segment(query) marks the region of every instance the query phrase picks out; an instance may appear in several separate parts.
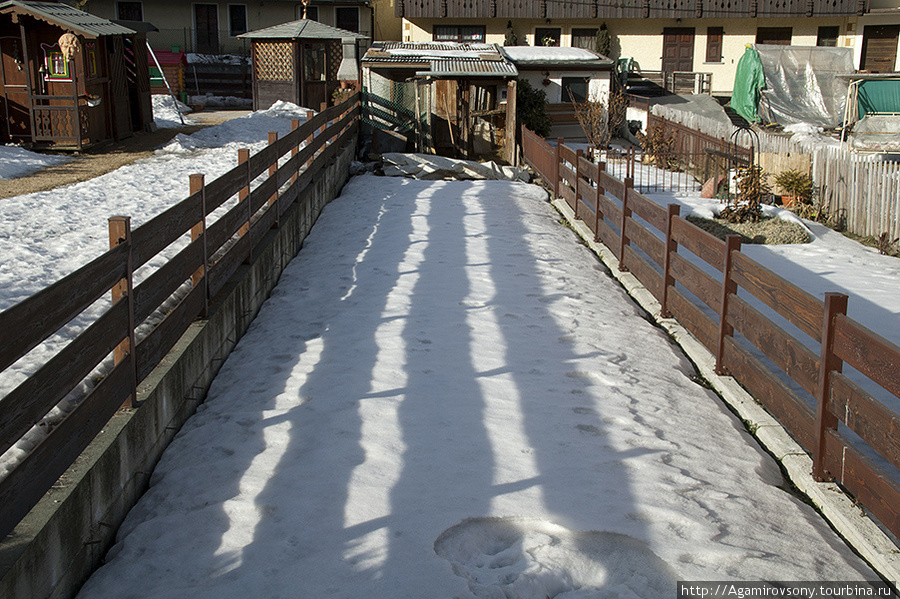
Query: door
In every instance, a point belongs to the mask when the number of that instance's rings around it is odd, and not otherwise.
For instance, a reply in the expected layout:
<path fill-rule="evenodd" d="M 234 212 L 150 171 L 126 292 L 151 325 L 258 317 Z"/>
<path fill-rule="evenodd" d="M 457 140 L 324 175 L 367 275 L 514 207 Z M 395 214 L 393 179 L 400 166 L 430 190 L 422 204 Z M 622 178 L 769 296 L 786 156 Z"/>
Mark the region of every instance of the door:
<path fill-rule="evenodd" d="M 878 25 L 876 26 L 865 26 L 864 30 L 860 66 L 860 70 L 881 73 L 893 72 L 897 56 L 898 40 L 900 36 L 900 25 Z"/>
<path fill-rule="evenodd" d="M 302 44 L 303 86 L 301 96 L 302 106 L 318 110 L 323 102 L 327 102 L 327 77 L 328 55 L 326 42 L 306 42 Z"/>
<path fill-rule="evenodd" d="M 209 53 L 214 54 L 219 52 L 218 4 L 194 4 L 194 16 L 196 40 L 196 52 L 201 53 Z"/>
<path fill-rule="evenodd" d="M 667 72 L 682 71 L 693 72 L 694 37 L 695 33 L 694 28 L 665 28 L 663 34 L 663 46 L 662 71 Z"/>
<path fill-rule="evenodd" d="M 0 123 L 0 142 L 4 143 L 19 141 L 30 138 L 31 134 L 27 82 L 24 62 L 24 56 L 21 45 L 21 37 L 0 37 L 0 88 L 3 92 L 0 98 L 3 123 Z"/>

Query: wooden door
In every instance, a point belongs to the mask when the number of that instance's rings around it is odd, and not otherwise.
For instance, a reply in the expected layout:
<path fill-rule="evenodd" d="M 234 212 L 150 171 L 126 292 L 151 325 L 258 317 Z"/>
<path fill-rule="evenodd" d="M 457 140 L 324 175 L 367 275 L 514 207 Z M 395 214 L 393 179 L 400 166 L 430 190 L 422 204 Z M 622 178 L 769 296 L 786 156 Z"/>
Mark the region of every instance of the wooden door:
<path fill-rule="evenodd" d="M 893 72 L 896 62 L 898 43 L 900 36 L 900 25 L 877 25 L 875 26 L 865 26 L 864 30 L 860 66 L 860 70 L 882 73 Z"/>
<path fill-rule="evenodd" d="M 323 102 L 328 102 L 327 91 L 328 76 L 327 72 L 329 61 L 327 44 L 323 42 L 303 42 L 302 47 L 302 73 L 303 77 L 301 94 L 302 106 L 318 110 Z"/>
<path fill-rule="evenodd" d="M 194 4 L 194 14 L 196 41 L 196 52 L 201 53 L 219 53 L 218 5 L 214 4 Z"/>
<path fill-rule="evenodd" d="M 28 92 L 21 38 L 17 36 L 0 37 L 0 86 L 1 96 L 0 117 L 3 121 L 0 125 L 0 142 L 4 143 L 20 141 L 30 138 L 30 118 L 28 104 Z"/>
<path fill-rule="evenodd" d="M 663 46 L 662 71 L 667 72 L 682 71 L 693 72 L 693 61 L 695 28 L 665 28 L 663 34 Z"/>

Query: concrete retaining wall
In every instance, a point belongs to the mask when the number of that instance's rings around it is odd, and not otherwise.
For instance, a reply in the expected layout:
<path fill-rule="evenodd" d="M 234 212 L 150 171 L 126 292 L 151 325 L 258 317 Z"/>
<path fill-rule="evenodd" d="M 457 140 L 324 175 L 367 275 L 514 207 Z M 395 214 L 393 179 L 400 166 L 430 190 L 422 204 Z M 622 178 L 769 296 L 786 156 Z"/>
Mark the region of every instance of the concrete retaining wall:
<path fill-rule="evenodd" d="M 296 254 L 322 208 L 338 194 L 348 177 L 349 165 L 355 154 L 355 144 L 350 142 L 320 174 L 282 218 L 280 229 L 272 230 L 254 252 L 252 264 L 243 266 L 210 305 L 209 320 L 194 322 L 162 363 L 143 381 L 138 390 L 139 408 L 119 411 L 64 476 L 7 538 L 0 542 L 0 597 L 13 599 L 66 598 L 74 596 L 114 542 L 117 529 L 147 487 L 151 471 L 169 442 L 201 402 L 218 370 L 270 294 L 284 268 Z"/>

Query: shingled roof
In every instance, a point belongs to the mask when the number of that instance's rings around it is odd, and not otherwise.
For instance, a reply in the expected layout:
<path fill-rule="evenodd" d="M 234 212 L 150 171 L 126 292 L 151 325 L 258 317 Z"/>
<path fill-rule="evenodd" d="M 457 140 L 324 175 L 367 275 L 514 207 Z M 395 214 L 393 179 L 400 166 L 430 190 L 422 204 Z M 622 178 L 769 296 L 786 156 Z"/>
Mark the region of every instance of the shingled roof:
<path fill-rule="evenodd" d="M 377 68 L 393 67 L 398 68 L 416 68 L 416 75 L 423 76 L 452 77 L 515 77 L 518 73 L 515 67 L 501 52 L 496 44 L 476 44 L 445 42 L 402 43 L 398 42 L 376 42 L 365 54 L 361 62 L 364 67 Z"/>
<path fill-rule="evenodd" d="M 346 38 L 361 39 L 368 39 L 368 37 L 354 32 L 333 27 L 309 19 L 301 19 L 238 35 L 239 38 L 258 39 L 342 39 Z"/>
<path fill-rule="evenodd" d="M 84 12 L 62 3 L 15 0 L 8 0 L 0 4 L 0 14 L 25 14 L 59 27 L 67 31 L 89 38 L 95 38 L 109 35 L 134 34 L 133 30 L 97 16 Z"/>

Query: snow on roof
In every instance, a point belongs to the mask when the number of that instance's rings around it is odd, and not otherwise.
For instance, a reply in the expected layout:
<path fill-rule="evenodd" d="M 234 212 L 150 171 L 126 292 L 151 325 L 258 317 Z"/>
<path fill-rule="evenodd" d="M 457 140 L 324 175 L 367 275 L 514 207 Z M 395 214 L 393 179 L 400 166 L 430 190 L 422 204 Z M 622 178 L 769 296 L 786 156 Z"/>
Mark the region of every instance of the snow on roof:
<path fill-rule="evenodd" d="M 422 64 L 425 70 L 417 71 L 417 75 L 449 76 L 476 76 L 480 77 L 493 76 L 507 77 L 518 75 L 515 67 L 503 54 L 497 44 L 470 44 L 447 42 L 404 43 L 396 42 L 377 42 L 367 51 L 362 60 L 363 66 L 374 67 L 413 63 L 417 65 Z"/>
<path fill-rule="evenodd" d="M 581 63 L 612 64 L 611 60 L 587 49 L 572 47 L 517 46 L 505 46 L 502 50 L 515 64 L 552 64 Z"/>

